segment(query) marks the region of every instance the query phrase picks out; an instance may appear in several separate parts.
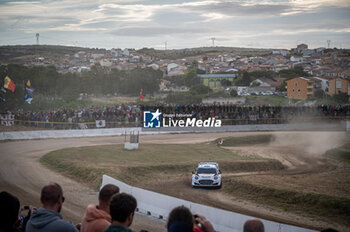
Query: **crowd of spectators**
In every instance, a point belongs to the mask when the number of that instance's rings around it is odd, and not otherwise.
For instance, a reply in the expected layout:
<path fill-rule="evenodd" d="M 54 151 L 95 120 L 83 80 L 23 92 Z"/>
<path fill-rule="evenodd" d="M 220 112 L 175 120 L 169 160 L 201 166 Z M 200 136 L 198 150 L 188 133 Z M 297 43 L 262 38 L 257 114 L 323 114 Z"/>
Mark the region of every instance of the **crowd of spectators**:
<path fill-rule="evenodd" d="M 214 118 L 223 120 L 223 125 L 233 125 L 256 124 L 270 124 L 287 123 L 293 120 L 312 118 L 326 119 L 333 118 L 350 116 L 350 105 L 343 106 L 341 105 L 333 106 L 329 105 L 311 106 L 270 106 L 266 105 L 258 106 L 241 105 L 227 104 L 201 104 L 197 105 L 165 105 L 147 106 L 142 108 L 143 110 L 154 109 L 159 109 L 164 114 L 175 114 L 190 115 L 198 119 Z"/>
<path fill-rule="evenodd" d="M 19 110 L 13 113 L 15 116 L 15 124 L 27 126 L 33 126 L 45 128 L 66 129 L 77 129 L 96 128 L 96 120 L 105 120 L 105 127 L 115 128 L 113 127 L 138 126 L 141 119 L 141 111 L 139 106 L 135 105 L 117 105 L 113 107 L 104 106 L 106 107 L 91 107 L 84 109 L 71 109 L 39 111 L 29 111 Z"/>
<path fill-rule="evenodd" d="M 119 193 L 119 188 L 113 184 L 108 184 L 101 188 L 99 195 L 99 205 L 92 204 L 87 207 L 86 212 L 81 223 L 74 225 L 69 221 L 64 219 L 60 213 L 62 209 L 65 199 L 62 187 L 56 183 L 49 183 L 42 188 L 40 196 L 42 207 L 38 209 L 32 207 L 28 207 L 29 211 L 25 218 L 19 217 L 20 207 L 20 203 L 17 197 L 9 193 L 4 191 L 0 193 L 0 217 L 0 232 L 80 232 L 134 232 L 129 228 L 133 222 L 135 213 L 137 210 L 137 200 L 131 195 L 124 193 Z M 198 213 L 193 214 L 190 209 L 184 206 L 179 206 L 172 209 L 169 214 L 167 224 L 165 229 L 169 232 L 216 232 L 213 224 L 203 215 Z M 265 230 L 263 222 L 257 219 L 248 219 L 243 226 L 243 232 L 264 232 Z M 326 229 L 325 231 L 338 232 L 333 229 Z M 145 232 L 145 230 L 140 231 Z"/>
<path fill-rule="evenodd" d="M 143 115 L 143 111 L 159 109 L 160 113 L 171 115 L 190 115 L 191 118 L 203 119 L 214 118 L 222 120 L 222 125 L 268 124 L 274 124 L 287 123 L 295 121 L 340 119 L 346 117 L 350 117 L 350 105 L 330 105 L 308 106 L 271 106 L 267 105 L 257 106 L 226 104 L 200 104 L 182 105 L 166 104 L 144 105 L 126 105 L 122 105 L 99 107 L 91 107 L 84 109 L 71 109 L 40 111 L 28 111 L 20 110 L 10 113 L 15 115 L 15 124 L 45 128 L 64 129 L 82 129 L 99 127 L 96 122 L 98 120 L 104 120 L 103 127 L 111 128 L 120 127 L 142 127 Z M 182 116 L 177 119 L 183 119 Z"/>
<path fill-rule="evenodd" d="M 20 203 L 18 198 L 9 193 L 4 191 L 0 193 L 1 212 L 0 225 L 0 232 L 79 232 L 134 232 L 130 229 L 137 207 L 137 200 L 131 195 L 124 193 L 119 193 L 119 189 L 116 185 L 108 184 L 102 187 L 99 193 L 99 205 L 92 204 L 87 207 L 86 212 L 81 223 L 74 225 L 69 221 L 63 219 L 60 213 L 62 209 L 65 199 L 62 187 L 56 183 L 50 183 L 42 188 L 40 198 L 43 207 L 38 209 L 34 208 L 30 208 L 29 212 L 25 219 L 19 217 Z M 167 225 L 165 229 L 169 232 L 215 232 L 214 226 L 202 214 L 192 214 L 189 208 L 182 206 L 177 206 L 169 213 Z M 264 226 L 261 221 L 254 219 L 255 223 L 252 224 L 249 219 L 244 226 L 244 232 L 264 232 Z"/>

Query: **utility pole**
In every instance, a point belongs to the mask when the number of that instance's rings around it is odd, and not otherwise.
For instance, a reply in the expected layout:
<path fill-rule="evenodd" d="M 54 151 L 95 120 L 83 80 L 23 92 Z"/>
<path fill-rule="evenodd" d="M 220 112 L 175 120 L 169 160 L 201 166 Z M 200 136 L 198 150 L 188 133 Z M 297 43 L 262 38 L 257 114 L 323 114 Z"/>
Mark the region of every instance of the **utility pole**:
<path fill-rule="evenodd" d="M 39 45 L 39 33 L 36 33 L 36 45 Z"/>
<path fill-rule="evenodd" d="M 211 38 L 212 42 L 212 45 L 214 48 L 215 44 L 215 39 L 217 38 L 213 37 Z"/>

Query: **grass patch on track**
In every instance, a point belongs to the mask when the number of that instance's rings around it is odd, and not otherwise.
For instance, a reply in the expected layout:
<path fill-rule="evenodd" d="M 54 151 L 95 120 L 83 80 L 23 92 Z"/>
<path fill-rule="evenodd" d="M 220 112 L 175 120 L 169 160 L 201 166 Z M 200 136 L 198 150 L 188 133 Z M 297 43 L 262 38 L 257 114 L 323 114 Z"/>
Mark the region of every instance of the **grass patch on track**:
<path fill-rule="evenodd" d="M 313 193 L 282 189 L 270 188 L 270 187 L 252 184 L 245 181 L 239 180 L 239 178 L 232 178 L 225 181 L 224 191 L 230 194 L 238 196 L 244 196 L 243 198 L 267 205 L 279 208 L 284 210 L 297 213 L 303 215 L 316 215 L 322 217 L 326 217 L 333 221 L 349 226 L 350 224 L 350 199 L 348 198 Z"/>
<path fill-rule="evenodd" d="M 326 152 L 326 156 L 334 158 L 344 162 L 348 164 L 350 164 L 350 142 L 348 142 L 341 146 L 341 147 L 329 150 Z"/>
<path fill-rule="evenodd" d="M 191 171 L 195 169 L 198 163 L 204 161 L 211 161 L 218 162 L 223 174 L 223 188 L 219 190 L 238 198 L 277 208 L 302 215 L 325 219 L 346 225 L 350 225 L 350 199 L 339 196 L 331 196 L 326 193 L 317 193 L 291 188 L 281 189 L 284 187 L 276 186 L 272 187 L 267 184 L 255 184 L 243 179 L 243 177 L 225 177 L 225 173 L 250 172 L 277 170 L 285 168 L 279 161 L 265 159 L 258 157 L 251 157 L 241 156 L 227 149 L 216 145 L 222 140 L 218 139 L 211 143 L 193 144 L 141 144 L 139 150 L 130 151 L 124 150 L 122 144 L 88 147 L 68 148 L 51 152 L 42 157 L 40 161 L 45 165 L 76 180 L 96 189 L 100 186 L 102 175 L 105 174 L 131 185 L 144 188 L 150 184 L 185 177 L 190 180 Z M 224 138 L 222 146 L 248 146 L 258 144 L 267 144 L 274 140 L 274 135 L 261 135 L 238 137 L 230 137 Z M 328 151 L 326 155 L 349 162 L 350 142 L 339 148 Z"/>
<path fill-rule="evenodd" d="M 123 145 L 113 145 L 71 148 L 63 149 L 51 152 L 42 157 L 40 161 L 45 165 L 72 178 L 85 183 L 95 188 L 99 186 L 103 173 L 132 185 L 147 184 L 147 181 L 153 181 L 152 178 L 174 178 L 184 176 L 190 176 L 191 172 L 196 168 L 198 162 L 207 161 L 214 161 L 219 163 L 221 169 L 224 173 L 235 172 L 263 171 L 280 169 L 285 168 L 279 161 L 263 159 L 258 158 L 254 159 L 240 156 L 233 152 L 210 144 L 142 144 L 138 150 L 128 151 L 123 149 Z"/>

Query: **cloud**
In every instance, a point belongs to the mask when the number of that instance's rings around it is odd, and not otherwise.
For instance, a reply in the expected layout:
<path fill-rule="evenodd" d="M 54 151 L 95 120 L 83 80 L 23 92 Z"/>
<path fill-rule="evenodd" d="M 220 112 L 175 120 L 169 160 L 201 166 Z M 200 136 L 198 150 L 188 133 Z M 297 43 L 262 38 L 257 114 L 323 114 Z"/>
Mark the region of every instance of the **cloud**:
<path fill-rule="evenodd" d="M 61 35 L 74 34 L 74 41 L 80 40 L 98 44 L 112 44 L 115 37 L 125 39 L 125 43 L 136 44 L 140 46 L 147 40 L 149 44 L 165 36 L 175 46 L 182 46 L 195 44 L 201 47 L 201 43 L 210 44 L 209 37 L 216 37 L 218 44 L 243 44 L 250 40 L 248 44 L 255 44 L 253 40 L 259 40 L 259 44 L 271 44 L 270 40 L 273 36 L 275 41 L 282 41 L 277 39 L 282 37 L 285 42 L 287 35 L 293 37 L 328 33 L 333 36 L 332 41 L 339 34 L 339 40 L 348 40 L 344 44 L 350 44 L 350 39 L 348 34 L 350 22 L 350 1 L 346 0 L 212 0 L 164 0 L 160 1 L 152 0 L 145 1 L 141 0 L 55 0 L 35 1 L 0 1 L 0 30 L 4 36 L 1 41 L 8 39 L 11 43 L 11 36 L 27 33 L 40 32 L 40 36 L 47 33 L 54 37 Z M 134 37 L 131 41 L 128 37 Z"/>
<path fill-rule="evenodd" d="M 288 4 L 282 3 L 277 4 L 273 3 L 254 4 L 242 2 L 223 2 L 217 1 L 216 3 L 196 7 L 190 6 L 189 9 L 194 12 L 198 12 L 202 14 L 209 13 L 207 12 L 212 12 L 230 17 L 244 16 L 246 17 L 259 16 L 263 15 L 267 17 L 280 14 L 286 12 L 291 8 Z"/>
<path fill-rule="evenodd" d="M 176 27 L 130 27 L 128 28 L 123 28 L 115 30 L 112 31 L 111 34 L 119 36 L 123 36 L 144 37 L 163 36 L 176 35 L 186 35 L 201 34 L 205 34 L 209 32 L 212 33 L 217 32 L 215 29 L 201 28 Z"/>

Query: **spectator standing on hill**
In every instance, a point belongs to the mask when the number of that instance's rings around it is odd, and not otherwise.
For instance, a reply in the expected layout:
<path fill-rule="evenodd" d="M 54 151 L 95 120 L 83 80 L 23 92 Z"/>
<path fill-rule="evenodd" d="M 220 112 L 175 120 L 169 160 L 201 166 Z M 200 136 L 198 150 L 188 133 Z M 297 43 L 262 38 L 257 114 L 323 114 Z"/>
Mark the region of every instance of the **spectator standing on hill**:
<path fill-rule="evenodd" d="M 62 208 L 63 203 L 65 199 L 63 196 L 63 191 L 60 185 L 56 183 L 50 183 L 42 188 L 41 195 L 40 199 L 43 207 L 33 212 L 27 224 L 26 228 L 26 232 L 78 232 L 75 226 L 70 222 L 62 219 L 60 212 Z"/>
<path fill-rule="evenodd" d="M 130 195 L 125 193 L 120 193 L 122 194 L 118 194 L 113 197 L 110 203 L 110 216 L 111 214 L 112 221 L 111 225 L 105 230 L 102 232 L 134 232 L 128 227 L 132 224 L 134 216 L 135 211 L 137 206 L 137 202 L 135 198 L 134 197 Z"/>
<path fill-rule="evenodd" d="M 251 220 L 247 220 L 244 225 L 244 232 L 264 232 L 264 226 L 262 222 L 260 220 L 256 219 L 249 219 Z"/>
<path fill-rule="evenodd" d="M 87 207 L 80 231 L 83 232 L 100 232 L 107 228 L 107 227 L 111 225 L 111 221 L 110 210 L 109 206 L 112 198 L 115 194 L 119 193 L 119 188 L 116 186 L 111 184 L 107 184 L 100 190 L 99 195 L 99 204 L 97 205 L 91 204 Z"/>
<path fill-rule="evenodd" d="M 17 197 L 16 197 L 9 193 L 5 191 L 4 191 L 0 193 L 0 232 L 17 232 L 21 231 L 17 229 L 16 224 L 18 217 L 20 207 L 20 203 Z"/>

